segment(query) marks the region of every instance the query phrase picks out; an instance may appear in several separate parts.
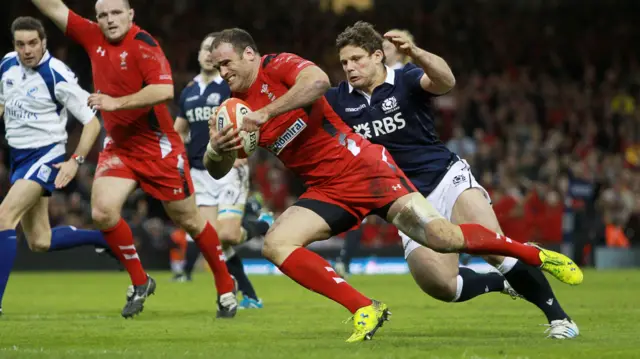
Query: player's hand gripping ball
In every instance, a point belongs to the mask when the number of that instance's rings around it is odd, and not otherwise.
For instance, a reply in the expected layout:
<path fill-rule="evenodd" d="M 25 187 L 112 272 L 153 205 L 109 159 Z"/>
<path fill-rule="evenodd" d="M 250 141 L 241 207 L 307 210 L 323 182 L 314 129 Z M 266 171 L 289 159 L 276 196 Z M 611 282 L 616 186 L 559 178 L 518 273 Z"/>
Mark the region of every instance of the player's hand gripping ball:
<path fill-rule="evenodd" d="M 246 158 L 256 151 L 258 147 L 259 139 L 259 131 L 248 132 L 241 130 L 243 122 L 243 118 L 248 114 L 252 112 L 248 104 L 240 99 L 234 98 L 229 98 L 222 103 L 217 109 L 215 117 L 215 122 L 216 130 L 220 131 L 226 126 L 230 124 L 232 125 L 234 130 L 240 130 L 239 135 L 242 146 L 237 152 L 237 158 Z"/>

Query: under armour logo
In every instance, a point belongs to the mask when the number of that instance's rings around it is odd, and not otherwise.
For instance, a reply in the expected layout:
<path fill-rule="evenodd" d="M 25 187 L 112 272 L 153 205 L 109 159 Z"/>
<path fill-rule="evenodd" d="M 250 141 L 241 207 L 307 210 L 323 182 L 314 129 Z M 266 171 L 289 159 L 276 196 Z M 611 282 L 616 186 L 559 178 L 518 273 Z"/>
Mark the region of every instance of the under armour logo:
<path fill-rule="evenodd" d="M 177 189 L 173 189 L 173 194 L 176 195 L 182 193 L 183 189 L 182 191 L 182 188 L 175 188 Z"/>
<path fill-rule="evenodd" d="M 545 302 L 550 306 L 553 304 L 554 300 L 555 299 L 551 298 Z"/>
<path fill-rule="evenodd" d="M 399 184 L 397 185 L 392 186 L 393 190 L 396 191 L 400 189 L 401 187 L 401 185 Z"/>
<path fill-rule="evenodd" d="M 106 50 L 104 50 L 101 46 L 97 48 L 96 53 L 100 54 L 103 58 L 105 56 Z"/>

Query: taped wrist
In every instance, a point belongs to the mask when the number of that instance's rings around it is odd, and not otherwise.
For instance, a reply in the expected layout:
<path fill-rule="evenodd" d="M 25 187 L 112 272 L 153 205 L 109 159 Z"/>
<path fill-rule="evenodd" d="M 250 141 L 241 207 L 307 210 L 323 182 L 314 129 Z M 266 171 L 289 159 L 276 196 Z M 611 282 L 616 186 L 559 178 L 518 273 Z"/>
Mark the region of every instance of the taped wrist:
<path fill-rule="evenodd" d="M 208 143 L 206 149 L 205 155 L 211 160 L 216 162 L 220 162 L 223 158 L 223 156 L 219 154 L 212 148 L 210 143 Z"/>

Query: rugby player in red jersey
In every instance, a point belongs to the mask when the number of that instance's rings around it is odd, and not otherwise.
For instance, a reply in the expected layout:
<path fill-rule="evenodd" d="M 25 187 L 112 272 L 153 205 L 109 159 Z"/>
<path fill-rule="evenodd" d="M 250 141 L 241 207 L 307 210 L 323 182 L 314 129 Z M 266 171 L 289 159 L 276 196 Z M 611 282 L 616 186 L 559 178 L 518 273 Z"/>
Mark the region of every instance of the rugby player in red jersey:
<path fill-rule="evenodd" d="M 219 33 L 212 45 L 212 57 L 215 66 L 232 91 L 232 96 L 246 101 L 254 111 L 244 116 L 242 129 L 248 131 L 260 130 L 259 144 L 277 156 L 286 166 L 304 180 L 307 190 L 292 207 L 287 209 L 270 229 L 265 239 L 263 254 L 285 274 L 301 285 L 339 303 L 353 313 L 354 330 L 347 342 L 355 342 L 370 339 L 388 316 L 387 306 L 358 292 L 336 273 L 328 262 L 305 247 L 312 242 L 325 239 L 354 227 L 367 215 L 376 214 L 394 224 L 415 241 L 438 252 L 462 252 L 474 254 L 497 254 L 515 257 L 530 265 L 541 267 L 565 283 L 578 284 L 582 281 L 582 272 L 569 258 L 558 253 L 519 243 L 476 224 L 454 225 L 439 214 L 413 186 L 397 166 L 384 147 L 372 144 L 352 131 L 333 110 L 323 95 L 330 86 L 328 76 L 311 62 L 291 53 L 285 53 L 261 56 L 250 34 L 240 29 L 226 29 Z M 204 158 L 205 167 L 214 178 L 220 178 L 232 167 L 234 157 L 226 153 L 241 148 L 238 130 L 229 125 L 218 133 L 212 125 L 210 143 Z"/>
<path fill-rule="evenodd" d="M 199 213 L 193 195 L 193 186 L 183 142 L 173 127 L 173 120 L 165 103 L 173 98 L 174 92 L 171 68 L 157 40 L 133 23 L 134 11 L 127 0 L 98 0 L 95 5 L 97 22 L 90 21 L 73 12 L 60 0 L 31 0 L 36 6 L 73 40 L 82 45 L 91 60 L 95 93 L 89 97 L 88 104 L 101 111 L 108 137 L 100 156 L 92 191 L 92 218 L 102 232 L 112 251 L 125 266 L 130 275 L 133 287 L 129 290 L 122 316 L 128 318 L 141 312 L 146 298 L 155 291 L 155 281 L 144 272 L 135 248 L 131 229 L 120 215 L 125 200 L 138 186 L 148 194 L 162 202 L 169 217 L 193 237 L 213 271 L 218 297 L 218 317 L 234 317 L 237 307 L 234 279 L 228 273 L 216 231 Z"/>

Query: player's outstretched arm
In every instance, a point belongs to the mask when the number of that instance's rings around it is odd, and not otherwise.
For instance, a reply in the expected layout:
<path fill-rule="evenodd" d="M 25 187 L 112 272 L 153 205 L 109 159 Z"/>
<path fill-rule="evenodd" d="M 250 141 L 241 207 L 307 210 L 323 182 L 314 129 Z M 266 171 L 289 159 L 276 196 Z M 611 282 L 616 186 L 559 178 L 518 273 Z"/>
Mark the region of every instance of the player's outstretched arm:
<path fill-rule="evenodd" d="M 294 85 L 282 96 L 259 111 L 265 111 L 268 115 L 269 119 L 289 111 L 307 106 L 311 104 L 325 94 L 330 87 L 330 81 L 327 74 L 317 66 L 310 66 L 303 69 L 296 77 Z"/>
<path fill-rule="evenodd" d="M 443 94 L 451 90 L 455 85 L 455 78 L 450 67 L 443 58 L 418 47 L 414 43 L 405 33 L 397 31 L 389 31 L 383 36 L 397 47 L 399 51 L 410 56 L 418 66 L 422 68 L 425 73 L 420 80 L 420 86 L 426 91 L 438 95 Z"/>
<path fill-rule="evenodd" d="M 58 28 L 64 32 L 66 32 L 68 20 L 69 8 L 60 0 L 32 0 L 32 3 L 46 16 L 53 21 Z"/>

